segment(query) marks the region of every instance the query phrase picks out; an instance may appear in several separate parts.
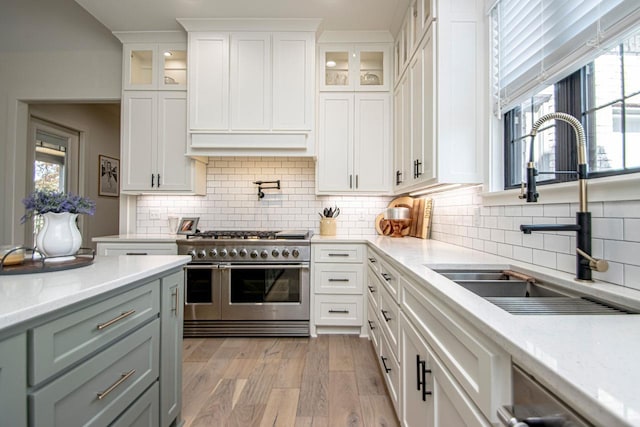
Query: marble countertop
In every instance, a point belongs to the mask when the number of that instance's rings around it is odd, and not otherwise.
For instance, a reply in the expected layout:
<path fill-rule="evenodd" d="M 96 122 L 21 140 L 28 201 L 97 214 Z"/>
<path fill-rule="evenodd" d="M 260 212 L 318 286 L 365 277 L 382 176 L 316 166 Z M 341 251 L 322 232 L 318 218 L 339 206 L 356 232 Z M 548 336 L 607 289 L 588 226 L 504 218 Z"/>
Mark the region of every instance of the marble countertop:
<path fill-rule="evenodd" d="M 0 276 L 0 333 L 21 323 L 26 322 L 51 312 L 102 294 L 134 282 L 182 266 L 191 260 L 186 256 L 162 255 L 164 256 L 132 256 L 96 257 L 91 265 L 75 269 L 55 272 L 33 274 Z"/>
<path fill-rule="evenodd" d="M 600 282 L 589 284 L 578 282 L 572 275 L 436 241 L 409 238 L 397 239 L 379 237 L 367 240 L 403 266 L 403 270 L 413 276 L 414 281 L 420 283 L 507 351 L 517 363 L 556 393 L 571 406 L 592 419 L 595 424 L 605 426 L 640 426 L 640 367 L 638 360 L 640 345 L 637 335 L 640 330 L 640 315 L 512 315 L 436 273 L 431 268 L 462 268 L 470 266 L 509 268 L 530 274 L 542 280 L 552 281 L 563 287 L 601 297 L 635 308 L 640 308 L 640 291 Z"/>

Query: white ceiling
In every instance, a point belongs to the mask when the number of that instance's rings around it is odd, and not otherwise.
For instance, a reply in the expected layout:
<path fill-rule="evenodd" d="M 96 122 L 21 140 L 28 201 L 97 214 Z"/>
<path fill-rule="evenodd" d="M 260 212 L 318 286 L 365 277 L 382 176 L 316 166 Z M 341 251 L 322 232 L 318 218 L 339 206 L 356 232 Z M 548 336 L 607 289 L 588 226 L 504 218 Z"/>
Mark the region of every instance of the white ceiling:
<path fill-rule="evenodd" d="M 321 30 L 389 31 L 395 36 L 400 26 L 410 0 L 74 0 L 79 4 L 111 31 L 133 31 L 174 30 L 183 28 L 176 22 L 176 18 L 322 18 Z"/>

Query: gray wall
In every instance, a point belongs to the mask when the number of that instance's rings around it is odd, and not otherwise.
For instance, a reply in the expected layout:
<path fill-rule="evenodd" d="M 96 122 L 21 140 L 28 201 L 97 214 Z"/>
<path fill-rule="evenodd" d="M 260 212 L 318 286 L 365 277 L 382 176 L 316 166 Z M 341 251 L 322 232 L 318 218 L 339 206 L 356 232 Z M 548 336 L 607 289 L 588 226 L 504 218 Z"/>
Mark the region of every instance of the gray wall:
<path fill-rule="evenodd" d="M 23 243 L 24 231 L 19 221 L 24 212 L 21 201 L 26 195 L 26 176 L 25 172 L 28 111 L 28 104 L 46 101 L 65 102 L 101 101 L 116 102 L 120 100 L 121 94 L 122 49 L 119 41 L 103 26 L 72 0 L 1 0 L 0 25 L 0 168 L 0 243 Z"/>

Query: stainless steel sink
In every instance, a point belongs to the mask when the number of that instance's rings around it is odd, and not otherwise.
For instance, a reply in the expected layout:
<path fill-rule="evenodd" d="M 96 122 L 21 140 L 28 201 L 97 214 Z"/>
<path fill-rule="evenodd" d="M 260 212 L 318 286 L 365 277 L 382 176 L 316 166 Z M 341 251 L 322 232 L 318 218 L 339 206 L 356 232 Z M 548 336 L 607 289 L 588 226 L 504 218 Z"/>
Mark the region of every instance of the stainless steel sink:
<path fill-rule="evenodd" d="M 483 298 L 511 314 L 525 315 L 596 314 L 636 314 L 630 310 L 586 296 L 558 289 L 551 284 L 541 282 L 532 277 L 506 270 L 489 271 L 485 270 L 434 270 L 440 274 L 448 278 L 469 291 Z"/>

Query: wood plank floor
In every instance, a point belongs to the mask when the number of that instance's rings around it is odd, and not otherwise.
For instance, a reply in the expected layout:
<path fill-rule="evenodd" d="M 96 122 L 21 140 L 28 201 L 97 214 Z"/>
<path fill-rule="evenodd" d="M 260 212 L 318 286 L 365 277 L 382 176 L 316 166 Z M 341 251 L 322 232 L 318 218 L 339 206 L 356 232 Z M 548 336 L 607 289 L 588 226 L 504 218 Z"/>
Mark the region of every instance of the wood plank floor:
<path fill-rule="evenodd" d="M 324 335 L 317 338 L 229 338 L 184 339 L 183 347 L 183 404 L 182 413 L 186 427 L 250 426 L 317 427 L 368 426 L 388 427 L 399 426 L 370 342 L 357 336 L 335 335 Z"/>

